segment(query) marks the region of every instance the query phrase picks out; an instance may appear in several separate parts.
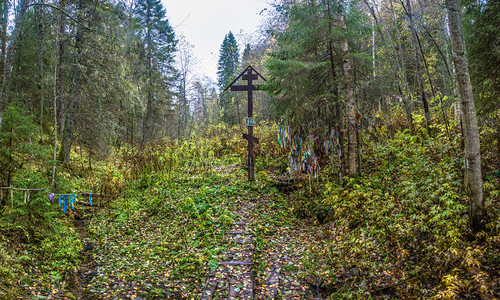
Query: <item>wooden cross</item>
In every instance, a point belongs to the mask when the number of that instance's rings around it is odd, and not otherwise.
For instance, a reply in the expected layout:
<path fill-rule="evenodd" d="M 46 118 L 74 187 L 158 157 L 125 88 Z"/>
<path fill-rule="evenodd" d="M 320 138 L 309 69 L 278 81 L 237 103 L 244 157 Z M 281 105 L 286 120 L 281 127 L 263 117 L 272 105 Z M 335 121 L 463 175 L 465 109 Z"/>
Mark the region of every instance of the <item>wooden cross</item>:
<path fill-rule="evenodd" d="M 260 90 L 260 87 L 253 85 L 253 81 L 259 79 L 259 77 L 265 81 L 267 80 L 255 70 L 252 66 L 248 66 L 240 75 L 229 84 L 224 91 L 226 91 L 230 88 L 231 91 L 247 91 L 248 99 L 248 117 L 249 123 L 247 120 L 248 134 L 243 134 L 244 139 L 248 140 L 248 157 L 247 161 L 248 169 L 248 181 L 254 181 L 254 157 L 253 150 L 254 144 L 260 143 L 256 137 L 253 137 L 253 90 Z M 234 85 L 240 79 L 247 81 L 247 85 Z"/>

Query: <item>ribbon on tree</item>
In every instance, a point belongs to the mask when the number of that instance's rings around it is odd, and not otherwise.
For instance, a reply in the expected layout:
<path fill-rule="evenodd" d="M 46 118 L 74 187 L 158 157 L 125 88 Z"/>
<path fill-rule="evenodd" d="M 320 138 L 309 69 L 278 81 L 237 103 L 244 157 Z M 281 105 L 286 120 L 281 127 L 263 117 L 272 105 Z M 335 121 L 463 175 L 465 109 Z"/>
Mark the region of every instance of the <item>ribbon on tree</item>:
<path fill-rule="evenodd" d="M 330 158 L 331 163 L 334 164 L 334 155 L 336 155 L 340 158 L 342 154 L 342 148 L 339 137 L 339 132 L 333 128 L 329 129 L 325 127 L 324 132 L 324 138 L 322 137 L 310 135 L 306 141 L 301 137 L 297 137 L 292 135 L 288 120 L 280 125 L 278 129 L 278 143 L 282 149 L 287 149 L 289 154 L 288 165 L 288 171 L 292 174 L 293 172 L 300 173 L 306 173 L 310 174 L 314 177 L 318 177 L 320 170 L 320 165 L 321 157 L 317 156 L 314 150 L 317 147 L 323 147 L 324 151 Z M 355 116 L 357 120 L 360 123 L 361 117 L 359 114 Z M 339 163 L 341 167 L 343 165 L 339 158 Z"/>
<path fill-rule="evenodd" d="M 49 193 L 48 196 L 51 201 L 52 204 L 54 204 L 54 194 L 53 193 Z"/>
<path fill-rule="evenodd" d="M 64 195 L 64 205 L 63 212 L 66 213 L 68 206 L 68 195 Z"/>
<path fill-rule="evenodd" d="M 72 209 L 75 209 L 75 205 L 78 200 L 76 196 L 80 194 L 59 194 L 49 193 L 48 196 L 52 203 L 53 205 L 54 203 L 55 196 L 59 196 L 58 197 L 59 206 L 64 205 L 64 213 L 66 213 L 67 209 L 70 205 Z M 92 198 L 92 193 L 83 193 L 80 195 L 88 195 L 88 200 L 91 207 L 93 207 Z M 29 198 L 29 193 L 28 195 L 28 200 Z"/>

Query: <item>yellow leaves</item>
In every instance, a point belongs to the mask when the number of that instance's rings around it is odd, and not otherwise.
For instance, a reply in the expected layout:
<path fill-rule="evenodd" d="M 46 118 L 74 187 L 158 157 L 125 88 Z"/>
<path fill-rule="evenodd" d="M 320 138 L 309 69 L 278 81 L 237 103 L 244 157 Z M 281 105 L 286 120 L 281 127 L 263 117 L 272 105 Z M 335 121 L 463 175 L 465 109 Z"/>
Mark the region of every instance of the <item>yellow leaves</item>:
<path fill-rule="evenodd" d="M 446 274 L 448 275 L 443 276 L 442 281 L 442 282 L 448 286 L 452 285 L 458 280 L 456 275 Z"/>
<path fill-rule="evenodd" d="M 446 286 L 446 290 L 442 291 L 436 295 L 436 298 L 441 299 L 454 299 L 460 294 L 464 287 L 464 283 L 460 280 L 456 274 L 452 275 L 453 274 L 448 274 L 444 276 L 443 275 L 442 281 Z M 455 273 L 459 269 L 455 269 L 451 272 Z"/>
<path fill-rule="evenodd" d="M 466 252 L 463 263 L 466 267 L 467 269 L 471 269 L 473 267 L 479 268 L 481 264 L 481 262 L 477 259 L 482 256 L 482 252 L 480 249 L 476 248 L 472 249 L 471 247 L 466 248 Z"/>

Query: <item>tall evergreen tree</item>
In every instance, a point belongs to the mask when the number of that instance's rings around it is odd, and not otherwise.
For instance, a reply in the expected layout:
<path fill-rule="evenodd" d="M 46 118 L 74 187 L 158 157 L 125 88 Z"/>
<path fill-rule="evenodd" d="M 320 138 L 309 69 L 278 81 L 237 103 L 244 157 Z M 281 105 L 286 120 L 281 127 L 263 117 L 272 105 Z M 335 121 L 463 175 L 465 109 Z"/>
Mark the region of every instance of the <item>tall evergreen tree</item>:
<path fill-rule="evenodd" d="M 10 83 L 12 72 L 13 59 L 16 48 L 21 36 L 22 26 L 24 19 L 25 14 L 29 5 L 31 1 L 27 0 L 21 0 L 18 4 L 18 10 L 14 20 L 14 28 L 11 34 L 10 38 L 10 42 L 5 52 L 6 53 L 2 53 L 4 57 L 3 66 L 3 76 L 2 85 L 0 93 L 0 127 L 2 123 L 2 118 L 4 111 L 7 106 L 8 102 L 7 95 L 8 97 L 8 88 Z M 4 11 L 4 6 L 2 3 L 2 8 Z M 1 50 L 5 50 L 3 45 Z M 4 37 L 3 42 L 7 39 Z"/>
<path fill-rule="evenodd" d="M 242 65 L 242 69 L 247 67 L 251 62 L 252 56 L 250 44 L 246 44 L 243 52 L 242 57 L 241 63 Z"/>
<path fill-rule="evenodd" d="M 83 21 L 86 17 L 86 1 L 82 0 L 77 1 L 77 9 L 76 13 L 78 22 L 75 35 L 74 44 L 75 52 L 73 58 L 73 62 L 71 94 L 69 98 L 68 97 L 67 107 L 65 111 L 65 118 L 66 122 L 63 133 L 62 138 L 61 157 L 64 163 L 69 163 L 70 157 L 71 146 L 75 138 L 76 124 L 76 120 L 75 118 L 77 101 L 81 103 L 81 86 L 82 74 L 81 69 L 84 44 L 84 32 L 82 24 Z"/>
<path fill-rule="evenodd" d="M 146 95 L 146 109 L 145 116 L 143 120 L 143 128 L 141 146 L 142 150 L 151 137 L 153 130 L 153 112 L 159 109 L 155 105 L 163 101 L 165 104 L 169 104 L 169 91 L 173 82 L 174 70 L 174 54 L 176 50 L 177 41 L 173 29 L 170 25 L 166 15 L 166 11 L 160 0 L 139 0 L 137 6 L 136 13 L 139 23 L 143 25 L 139 30 L 139 34 L 143 43 L 142 56 L 145 65 L 144 76 Z"/>
<path fill-rule="evenodd" d="M 218 72 L 217 70 L 218 85 L 221 90 L 225 88 L 233 79 L 234 75 L 236 75 L 239 62 L 239 51 L 237 43 L 235 38 L 231 30 L 225 37 L 221 46 L 218 63 Z"/>
<path fill-rule="evenodd" d="M 467 9 L 464 18 L 464 31 L 468 49 L 468 56 L 470 63 L 471 80 L 474 87 L 474 97 L 480 111 L 484 113 L 489 113 L 499 108 L 500 100 L 500 34 L 499 30 L 500 26 L 500 1 L 489 1 L 467 0 Z"/>
<path fill-rule="evenodd" d="M 353 174 L 356 170 L 355 160 L 356 148 L 356 113 L 360 111 L 356 103 L 356 82 L 365 76 L 367 72 L 360 72 L 366 62 L 361 54 L 359 41 L 370 34 L 369 29 L 363 22 L 365 17 L 356 6 L 354 1 L 348 4 L 333 0 L 326 1 L 312 1 L 304 5 L 290 5 L 286 3 L 280 9 L 288 21 L 288 26 L 274 34 L 277 42 L 278 49 L 271 53 L 267 65 L 270 75 L 268 82 L 268 91 L 277 96 L 275 109 L 278 114 L 287 116 L 294 121 L 301 132 L 313 132 L 319 128 L 334 128 L 339 134 L 339 143 L 349 151 L 341 151 L 341 155 L 348 154 L 349 161 L 338 166 L 349 166 L 349 173 Z M 344 129 L 348 129 L 348 144 L 344 145 Z M 345 118 L 349 121 L 348 127 L 343 127 Z"/>
<path fill-rule="evenodd" d="M 239 49 L 235 38 L 231 30 L 225 37 L 221 46 L 218 63 L 218 69 L 217 73 L 218 77 L 218 85 L 220 90 L 223 90 L 234 78 L 237 74 L 239 63 Z M 236 119 L 234 111 L 236 107 L 239 113 L 239 106 L 235 103 L 233 95 L 226 94 L 222 94 L 219 100 L 219 104 L 221 108 L 221 114 L 222 121 L 234 124 Z"/>

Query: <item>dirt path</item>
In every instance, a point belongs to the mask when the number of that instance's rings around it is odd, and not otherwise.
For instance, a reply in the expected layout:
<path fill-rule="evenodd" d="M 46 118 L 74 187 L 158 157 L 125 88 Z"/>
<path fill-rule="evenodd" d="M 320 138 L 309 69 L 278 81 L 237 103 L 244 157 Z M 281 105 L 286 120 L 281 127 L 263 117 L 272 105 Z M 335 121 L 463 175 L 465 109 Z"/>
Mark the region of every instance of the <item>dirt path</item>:
<path fill-rule="evenodd" d="M 82 250 L 80 254 L 81 264 L 79 269 L 73 275 L 71 281 L 71 291 L 75 298 L 79 300 L 84 300 L 99 299 L 85 291 L 85 287 L 96 274 L 96 265 L 92 258 L 92 255 L 95 249 L 95 242 L 90 237 L 88 233 L 88 225 L 90 221 L 89 217 L 91 212 L 91 208 L 84 207 L 81 211 L 75 211 L 75 218 L 72 222 L 77 230 L 82 243 Z"/>
<path fill-rule="evenodd" d="M 101 233 L 103 238 L 102 244 L 94 244 L 87 235 L 86 226 L 79 229 L 84 246 L 82 253 L 82 266 L 80 270 L 80 290 L 75 292 L 76 299 L 157 299 L 161 298 L 172 299 L 228 299 L 321 299 L 319 287 L 322 283 L 303 277 L 308 267 L 303 265 L 304 258 L 308 256 L 310 247 L 320 247 L 321 227 L 297 220 L 292 215 L 287 201 L 275 193 L 260 191 L 244 199 L 237 197 L 231 205 L 231 210 L 235 217 L 233 223 L 221 238 L 220 245 L 224 245 L 225 252 L 218 254 L 219 260 L 216 268 L 205 272 L 201 271 L 199 276 L 191 278 L 179 273 L 177 256 L 171 259 L 172 244 L 165 243 L 164 238 L 168 233 L 158 225 L 167 220 L 158 218 L 138 227 L 134 227 L 134 222 L 123 221 L 115 226 L 108 226 L 106 233 Z M 186 240 L 178 240 L 177 249 L 187 246 L 186 241 L 193 237 L 190 232 L 186 232 Z M 200 254 L 209 249 L 198 249 Z M 97 253 L 95 262 L 90 258 Z"/>

